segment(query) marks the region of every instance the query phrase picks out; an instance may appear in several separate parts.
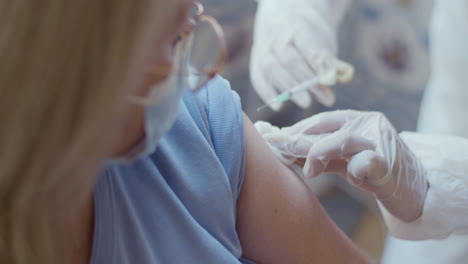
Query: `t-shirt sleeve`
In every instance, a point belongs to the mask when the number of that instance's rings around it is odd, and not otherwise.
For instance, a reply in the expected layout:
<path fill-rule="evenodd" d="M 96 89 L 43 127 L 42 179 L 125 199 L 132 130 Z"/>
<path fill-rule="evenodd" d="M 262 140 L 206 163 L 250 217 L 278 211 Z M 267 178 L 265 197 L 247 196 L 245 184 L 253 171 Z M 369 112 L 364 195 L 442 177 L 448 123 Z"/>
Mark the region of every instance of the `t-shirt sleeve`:
<path fill-rule="evenodd" d="M 245 173 L 244 137 L 243 132 L 243 117 L 240 99 L 237 93 L 232 90 L 228 81 L 219 76 L 215 76 L 203 89 L 196 94 L 197 100 L 202 103 L 203 111 L 206 115 L 204 118 L 208 127 L 207 131 L 209 135 L 213 148 L 228 176 L 234 198 L 237 200 L 241 189 Z"/>

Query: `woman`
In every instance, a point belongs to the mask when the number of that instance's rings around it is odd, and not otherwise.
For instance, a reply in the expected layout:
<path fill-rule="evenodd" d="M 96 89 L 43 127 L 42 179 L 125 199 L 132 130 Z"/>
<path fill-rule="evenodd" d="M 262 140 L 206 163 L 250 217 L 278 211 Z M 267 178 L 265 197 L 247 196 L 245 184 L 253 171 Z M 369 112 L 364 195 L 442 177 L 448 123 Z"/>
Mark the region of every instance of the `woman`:
<path fill-rule="evenodd" d="M 2 19 L 1 46 L 2 69 L 0 74 L 2 98 L 0 120 L 3 125 L 0 140 L 2 148 L 0 172 L 1 188 L 0 263 L 249 263 L 247 259 L 261 263 L 365 263 L 369 262 L 331 222 L 305 184 L 288 169 L 279 162 L 241 111 L 238 98 L 220 77 L 214 77 L 197 93 L 184 92 L 185 88 L 194 91 L 217 71 L 208 64 L 195 64 L 198 47 L 194 44 L 196 23 L 207 22 L 220 34 L 212 18 L 201 16 L 201 6 L 188 0 L 166 1 L 147 0 L 117 1 L 88 0 L 68 2 L 55 0 L 39 1 L 1 0 Z"/>

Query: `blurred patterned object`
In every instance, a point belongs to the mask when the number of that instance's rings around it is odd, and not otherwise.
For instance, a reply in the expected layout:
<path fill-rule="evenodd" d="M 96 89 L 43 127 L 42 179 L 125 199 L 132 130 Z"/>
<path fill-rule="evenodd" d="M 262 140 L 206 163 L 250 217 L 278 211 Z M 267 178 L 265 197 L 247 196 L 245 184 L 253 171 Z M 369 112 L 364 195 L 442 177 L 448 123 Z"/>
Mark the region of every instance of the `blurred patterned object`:
<path fill-rule="evenodd" d="M 335 89 L 337 96 L 337 103 L 333 109 L 353 108 L 360 110 L 383 111 L 399 130 L 415 130 L 421 98 L 425 88 L 430 71 L 429 58 L 428 28 L 432 6 L 430 1 L 418 0 L 394 0 L 390 1 L 370 0 L 355 0 L 340 28 L 339 40 L 340 46 L 340 57 L 354 64 L 356 68 L 356 78 L 349 84 Z M 320 110 L 329 110 L 322 107 Z"/>
<path fill-rule="evenodd" d="M 390 87 L 390 89 L 395 88 L 400 88 L 411 91 L 418 92 L 422 91 L 427 80 L 428 70 L 428 59 L 426 49 L 423 42 L 418 39 L 417 34 L 405 18 L 398 19 L 395 17 L 384 17 L 377 19 L 372 14 L 372 17 L 365 17 L 373 23 L 363 23 L 357 34 L 361 45 L 356 45 L 357 49 L 356 53 L 362 61 L 363 65 L 375 78 L 380 83 L 391 84 L 398 79 L 397 87 Z"/>

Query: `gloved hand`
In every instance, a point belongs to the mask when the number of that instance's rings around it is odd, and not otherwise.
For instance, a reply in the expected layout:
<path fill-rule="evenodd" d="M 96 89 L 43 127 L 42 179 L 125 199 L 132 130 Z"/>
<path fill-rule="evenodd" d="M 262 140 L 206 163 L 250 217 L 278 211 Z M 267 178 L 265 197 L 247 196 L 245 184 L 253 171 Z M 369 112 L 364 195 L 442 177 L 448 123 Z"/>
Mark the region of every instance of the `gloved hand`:
<path fill-rule="evenodd" d="M 281 129 L 267 122 L 259 121 L 254 124 L 257 130 L 262 136 L 269 146 L 270 148 L 281 161 L 285 165 L 289 166 L 295 163 L 298 164 L 303 165 L 311 147 L 329 134 L 308 135 L 301 133 L 292 128 L 285 127 Z"/>
<path fill-rule="evenodd" d="M 290 163 L 299 161 L 305 158 L 306 162 L 303 169 L 305 177 L 315 177 L 324 172 L 333 172 L 344 176 L 351 184 L 368 191 L 372 192 L 385 208 L 393 215 L 406 222 L 417 219 L 421 214 L 428 187 L 424 170 L 419 160 L 405 144 L 391 124 L 383 114 L 374 112 L 361 112 L 348 110 L 323 113 L 308 118 L 290 127 L 274 130 L 265 133 L 266 129 L 259 130 L 271 147 L 277 149 L 274 153 L 280 154 L 282 161 L 286 160 Z"/>
<path fill-rule="evenodd" d="M 253 45 L 250 64 L 251 80 L 255 89 L 261 98 L 266 103 L 281 93 L 291 89 L 311 79 L 318 78 L 319 84 L 297 93 L 291 100 L 303 109 L 311 106 L 312 98 L 329 107 L 335 103 L 335 95 L 329 86 L 350 81 L 354 74 L 354 68 L 349 64 L 339 60 L 335 57 L 337 48 L 335 28 L 341 19 L 342 14 L 347 7 L 349 0 L 258 0 L 259 4 L 255 24 Z M 276 111 L 280 109 L 281 103 L 271 105 L 272 109 Z"/>

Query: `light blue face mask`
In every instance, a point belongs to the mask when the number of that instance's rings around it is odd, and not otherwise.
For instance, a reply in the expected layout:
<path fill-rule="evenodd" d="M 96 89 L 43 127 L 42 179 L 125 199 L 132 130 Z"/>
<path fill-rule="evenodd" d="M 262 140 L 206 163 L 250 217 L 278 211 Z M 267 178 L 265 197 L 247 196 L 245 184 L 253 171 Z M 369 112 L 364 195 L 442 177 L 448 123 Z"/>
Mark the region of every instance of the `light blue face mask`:
<path fill-rule="evenodd" d="M 192 74 L 184 75 L 177 74 L 180 72 L 188 73 L 190 67 L 189 60 L 192 48 L 193 35 L 183 41 L 178 45 L 176 53 L 177 69 L 169 77 L 166 82 L 152 90 L 156 93 L 169 90 L 169 94 L 154 103 L 150 103 L 152 99 L 136 99 L 135 101 L 145 105 L 144 131 L 145 133 L 144 138 L 130 151 L 116 160 L 120 161 L 124 161 L 128 162 L 152 154 L 156 149 L 159 140 L 170 130 L 177 118 L 179 111 L 179 107 L 184 89 L 189 86 L 189 81 L 197 76 Z"/>
<path fill-rule="evenodd" d="M 158 142 L 161 137 L 168 132 L 173 125 L 178 115 L 182 94 L 184 89 L 179 78 L 176 86 L 170 95 L 161 102 L 159 104 L 146 106 L 145 111 L 145 122 L 144 124 L 145 138 L 143 143 L 144 147 L 141 151 L 140 155 L 149 155 L 155 151 Z"/>
<path fill-rule="evenodd" d="M 156 103 L 145 103 L 144 132 L 145 134 L 143 139 L 138 144 L 125 154 L 117 158 L 117 161 L 122 161 L 127 162 L 132 161 L 141 157 L 149 155 L 155 152 L 159 140 L 163 136 L 170 130 L 176 120 L 178 114 L 183 92 L 188 83 L 189 77 L 178 74 L 179 70 L 175 70 L 174 72 L 162 86 L 152 91 L 159 92 L 163 90 L 169 89 L 170 91 L 168 95 L 161 99 Z M 177 48 L 176 61 L 179 61 L 178 68 L 183 70 L 184 72 L 188 72 L 188 57 L 189 59 L 191 49 L 187 48 L 187 45 L 191 42 L 182 42 Z"/>
<path fill-rule="evenodd" d="M 163 136 L 170 130 L 174 123 L 179 112 L 179 107 L 184 89 L 184 85 L 183 78 L 177 77 L 174 82 L 170 82 L 165 85 L 174 85 L 170 94 L 158 103 L 145 106 L 144 129 L 144 138 L 130 151 L 123 156 L 119 158 L 119 160 L 130 161 L 134 160 L 138 158 L 152 154 L 156 149 L 159 140 Z"/>

